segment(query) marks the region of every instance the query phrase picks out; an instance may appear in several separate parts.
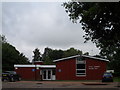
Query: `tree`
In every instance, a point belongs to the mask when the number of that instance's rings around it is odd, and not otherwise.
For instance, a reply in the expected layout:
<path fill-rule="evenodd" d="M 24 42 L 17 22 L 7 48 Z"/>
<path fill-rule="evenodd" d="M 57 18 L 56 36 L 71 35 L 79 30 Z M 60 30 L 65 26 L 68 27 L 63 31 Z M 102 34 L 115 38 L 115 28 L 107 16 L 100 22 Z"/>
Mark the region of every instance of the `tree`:
<path fill-rule="evenodd" d="M 64 51 L 63 50 L 59 50 L 55 49 L 56 50 L 52 50 L 49 54 L 49 57 L 53 60 L 59 59 L 63 57 Z"/>
<path fill-rule="evenodd" d="M 42 61 L 43 59 L 44 64 L 53 64 L 53 60 L 54 60 L 67 57 L 75 55 L 81 55 L 84 53 L 81 53 L 83 52 L 74 48 L 66 49 L 68 50 L 64 50 L 58 49 L 60 50 L 55 49 L 55 50 L 47 47 L 47 49 L 46 47 L 42 56 Z M 86 54 L 84 55 L 89 55 L 89 53 L 87 52 L 83 54 Z"/>
<path fill-rule="evenodd" d="M 20 53 L 19 56 L 19 60 L 20 64 L 26 64 L 30 63 L 27 57 L 22 53 Z"/>
<path fill-rule="evenodd" d="M 7 42 L 5 36 L 4 35 L 0 35 L 0 43 L 6 43 Z"/>
<path fill-rule="evenodd" d="M 44 63 L 45 64 L 49 65 L 47 64 L 53 64 L 53 60 L 57 59 L 61 57 L 60 52 L 58 55 L 57 50 L 55 51 L 50 48 L 46 47 L 42 56 L 42 59 Z"/>
<path fill-rule="evenodd" d="M 82 25 L 82 29 L 87 33 L 82 37 L 84 37 L 86 41 L 90 40 L 94 43 L 95 43 L 98 48 L 100 49 L 100 53 L 102 56 L 106 56 L 109 60 L 116 62 L 117 65 L 120 61 L 118 60 L 120 57 L 119 53 L 120 53 L 120 19 L 120 2 L 113 2 L 115 3 L 109 2 L 94 3 L 76 2 L 69 2 L 67 3 L 63 3 L 63 5 L 65 8 L 66 12 L 68 12 L 70 19 L 75 23 L 80 22 Z M 116 72 L 120 72 L 117 68 L 119 67 L 120 69 L 120 64 L 114 67 L 114 68 Z M 116 57 L 117 55 L 117 59 Z"/>
<path fill-rule="evenodd" d="M 89 52 L 86 52 L 82 55 L 89 55 Z"/>
<path fill-rule="evenodd" d="M 33 58 L 33 62 L 36 61 L 41 61 L 41 54 L 38 48 L 36 48 L 33 52 L 34 54 Z"/>
<path fill-rule="evenodd" d="M 6 36 L 2 37 L 2 69 L 3 71 L 10 70 L 14 70 L 14 64 L 28 64 L 29 62 L 28 58 L 17 50 L 16 49 L 15 47 L 10 44 L 6 41 L 5 37 Z"/>
<path fill-rule="evenodd" d="M 44 58 L 44 62 L 42 62 L 46 65 L 52 65 L 53 64 L 53 60 L 49 58 L 51 57 L 47 56 L 45 57 Z"/>
<path fill-rule="evenodd" d="M 82 55 L 83 54 L 82 51 L 75 49 L 73 47 L 64 51 L 64 56 L 62 57 L 67 57 L 77 55 Z"/>

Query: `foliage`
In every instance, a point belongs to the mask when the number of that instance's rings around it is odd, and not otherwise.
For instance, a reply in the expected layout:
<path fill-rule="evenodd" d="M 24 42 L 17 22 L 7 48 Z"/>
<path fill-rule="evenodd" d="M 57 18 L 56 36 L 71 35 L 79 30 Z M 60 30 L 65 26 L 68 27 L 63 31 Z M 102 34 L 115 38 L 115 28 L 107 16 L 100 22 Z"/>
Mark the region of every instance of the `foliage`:
<path fill-rule="evenodd" d="M 41 54 L 38 48 L 37 48 L 33 51 L 34 55 L 33 58 L 33 62 L 36 61 L 40 61 L 41 59 Z"/>
<path fill-rule="evenodd" d="M 120 77 L 114 77 L 114 82 L 120 82 Z"/>
<path fill-rule="evenodd" d="M 2 69 L 3 71 L 8 70 L 14 70 L 14 64 L 28 64 L 29 63 L 28 58 L 24 57 L 26 56 L 22 54 L 24 53 L 20 53 L 18 50 L 17 51 L 15 47 L 6 42 L 6 41 L 5 37 L 1 37 L 3 38 L 2 41 Z"/>
<path fill-rule="evenodd" d="M 44 61 L 44 64 L 53 64 L 53 61 L 51 61 L 55 59 L 53 58 L 57 58 L 60 57 L 56 54 L 57 52 L 58 51 L 53 51 L 52 49 L 47 47 L 47 49 L 46 47 L 42 56 L 42 60 Z"/>
<path fill-rule="evenodd" d="M 63 3 L 63 5 L 71 20 L 75 23 L 80 22 L 82 25 L 82 29 L 87 33 L 82 37 L 84 37 L 86 41 L 90 40 L 94 43 L 96 43 L 96 45 L 101 51 L 100 53 L 101 55 L 106 57 L 113 62 L 115 62 L 117 65 L 119 62 L 119 65 L 115 66 L 114 67 L 115 71 L 117 72 L 119 67 L 116 67 L 119 66 L 120 66 L 120 61 L 118 60 L 120 57 L 119 53 L 120 53 L 120 19 L 120 2 L 100 2 L 102 3 L 96 2 L 97 3 L 93 2 L 89 3 L 85 2 L 66 2 L 68 3 Z"/>
<path fill-rule="evenodd" d="M 62 57 L 67 57 L 75 55 L 82 55 L 82 51 L 72 48 L 69 49 L 64 51 L 64 56 Z"/>
<path fill-rule="evenodd" d="M 75 55 L 82 55 L 82 53 L 83 55 L 82 51 L 72 48 L 66 50 L 62 50 L 58 49 L 60 50 L 55 49 L 55 50 L 52 49 L 47 47 L 47 49 L 46 47 L 42 56 L 42 60 L 44 61 L 44 64 L 53 64 L 53 60 L 54 60 L 67 57 Z M 83 54 L 90 55 L 89 54 L 89 53 L 87 52 Z"/>

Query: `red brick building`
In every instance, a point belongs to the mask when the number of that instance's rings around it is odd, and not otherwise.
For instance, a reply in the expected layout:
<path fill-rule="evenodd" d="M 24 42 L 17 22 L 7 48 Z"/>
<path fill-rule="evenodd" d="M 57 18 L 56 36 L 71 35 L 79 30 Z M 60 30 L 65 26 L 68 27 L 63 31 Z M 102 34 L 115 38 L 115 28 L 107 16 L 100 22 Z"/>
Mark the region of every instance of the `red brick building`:
<path fill-rule="evenodd" d="M 42 61 L 36 61 L 36 63 L 35 61 L 33 65 L 14 65 L 15 69 L 16 72 L 20 75 L 22 79 L 27 80 L 55 80 L 55 73 L 56 65 L 43 65 Z"/>
<path fill-rule="evenodd" d="M 75 56 L 68 57 L 66 58 L 59 59 L 52 61 L 57 65 L 42 65 L 44 64 L 37 62 L 39 63 L 35 63 L 35 65 L 14 65 L 15 69 L 16 72 L 21 75 L 23 79 L 36 80 L 98 80 L 102 79 L 103 74 L 106 70 L 107 62 L 108 64 L 109 60 L 100 58 L 98 58 L 90 56 L 82 55 L 83 56 L 77 55 Z"/>

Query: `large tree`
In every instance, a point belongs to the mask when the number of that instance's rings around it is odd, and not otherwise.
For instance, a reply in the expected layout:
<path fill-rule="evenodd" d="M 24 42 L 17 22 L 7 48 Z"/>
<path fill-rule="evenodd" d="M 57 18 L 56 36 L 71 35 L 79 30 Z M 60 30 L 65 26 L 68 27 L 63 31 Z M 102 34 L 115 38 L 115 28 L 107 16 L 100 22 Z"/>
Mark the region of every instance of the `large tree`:
<path fill-rule="evenodd" d="M 14 64 L 28 64 L 29 62 L 28 58 L 26 57 L 25 56 L 23 53 L 21 53 L 13 46 L 6 41 L 5 36 L 1 36 L 0 34 L 0 36 L 2 39 L 0 41 L 2 44 L 2 69 L 3 71 L 8 70 L 14 70 Z"/>
<path fill-rule="evenodd" d="M 101 50 L 100 54 L 103 56 L 106 56 L 112 62 L 113 62 L 113 60 L 115 65 L 112 65 L 116 72 L 120 72 L 118 68 L 120 68 L 120 59 L 119 61 L 120 55 L 119 56 L 120 50 L 120 2 L 104 2 L 98 3 L 90 2 L 92 3 L 82 2 L 66 2 L 68 3 L 63 3 L 63 5 L 70 18 L 73 22 L 80 22 L 82 26 L 82 29 L 87 33 L 84 36 L 84 37 L 86 41 L 90 40 L 94 43 L 96 43 L 96 46 Z"/>

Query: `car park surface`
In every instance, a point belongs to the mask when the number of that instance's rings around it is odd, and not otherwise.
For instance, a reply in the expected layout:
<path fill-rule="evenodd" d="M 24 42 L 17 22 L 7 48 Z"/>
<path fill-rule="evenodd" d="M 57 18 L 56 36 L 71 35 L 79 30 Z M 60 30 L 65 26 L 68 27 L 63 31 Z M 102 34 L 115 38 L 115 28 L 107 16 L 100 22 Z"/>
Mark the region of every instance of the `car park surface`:
<path fill-rule="evenodd" d="M 118 87 L 119 83 L 120 82 L 111 82 L 107 83 L 104 85 L 98 85 L 100 84 L 95 85 L 95 83 L 102 83 L 98 81 L 99 82 L 88 82 L 90 83 L 94 83 L 94 85 L 86 85 L 82 83 L 86 83 L 84 81 L 80 82 L 82 81 L 78 82 L 80 81 L 18 81 L 16 82 L 2 82 L 2 88 L 120 88 Z"/>

